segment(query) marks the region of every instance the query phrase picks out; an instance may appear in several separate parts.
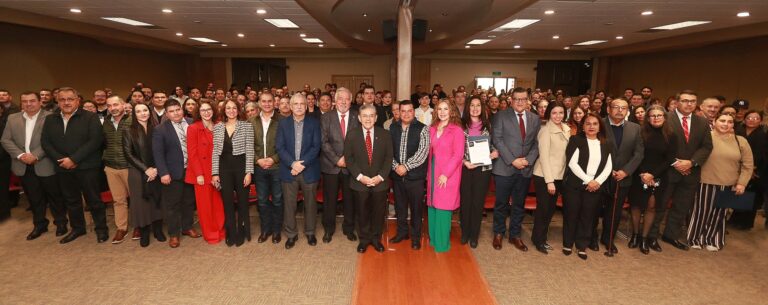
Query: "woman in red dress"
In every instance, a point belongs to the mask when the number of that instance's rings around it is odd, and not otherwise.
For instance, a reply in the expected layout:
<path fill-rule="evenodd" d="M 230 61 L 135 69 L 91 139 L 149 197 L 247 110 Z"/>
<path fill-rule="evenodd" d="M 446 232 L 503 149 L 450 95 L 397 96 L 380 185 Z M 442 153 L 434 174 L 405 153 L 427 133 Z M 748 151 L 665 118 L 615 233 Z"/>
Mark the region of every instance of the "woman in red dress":
<path fill-rule="evenodd" d="M 201 101 L 198 109 L 199 114 L 195 122 L 188 127 L 187 134 L 188 168 L 186 173 L 185 182 L 194 185 L 198 217 L 204 239 L 210 244 L 216 244 L 225 238 L 223 205 L 220 193 L 211 183 L 212 165 L 213 135 L 212 130 L 214 125 L 215 109 L 208 101 Z"/>

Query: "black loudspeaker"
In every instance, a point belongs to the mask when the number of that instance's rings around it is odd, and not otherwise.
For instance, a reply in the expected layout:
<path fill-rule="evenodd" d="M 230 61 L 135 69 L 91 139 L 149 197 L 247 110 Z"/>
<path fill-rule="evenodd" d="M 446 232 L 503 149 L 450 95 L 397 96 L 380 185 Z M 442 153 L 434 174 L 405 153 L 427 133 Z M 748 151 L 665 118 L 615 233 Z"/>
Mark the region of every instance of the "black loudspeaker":
<path fill-rule="evenodd" d="M 415 19 L 413 22 L 412 33 L 412 37 L 414 41 L 425 41 L 428 28 L 428 24 L 427 20 L 421 19 Z"/>
<path fill-rule="evenodd" d="M 386 20 L 382 21 L 382 30 L 383 40 L 386 41 L 392 41 L 396 40 L 397 36 L 397 30 L 396 21 L 391 19 L 390 20 Z"/>

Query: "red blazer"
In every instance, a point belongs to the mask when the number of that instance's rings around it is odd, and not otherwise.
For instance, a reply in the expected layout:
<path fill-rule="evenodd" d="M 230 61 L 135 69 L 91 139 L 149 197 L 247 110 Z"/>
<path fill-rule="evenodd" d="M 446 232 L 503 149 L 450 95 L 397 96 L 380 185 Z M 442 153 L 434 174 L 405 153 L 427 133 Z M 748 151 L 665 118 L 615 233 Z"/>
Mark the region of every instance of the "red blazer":
<path fill-rule="evenodd" d="M 202 121 L 198 121 L 189 126 L 187 130 L 187 142 L 188 164 L 185 179 L 185 183 L 193 184 L 197 184 L 197 176 L 202 175 L 206 184 L 210 183 L 211 179 L 212 167 L 213 133 L 204 127 Z"/>

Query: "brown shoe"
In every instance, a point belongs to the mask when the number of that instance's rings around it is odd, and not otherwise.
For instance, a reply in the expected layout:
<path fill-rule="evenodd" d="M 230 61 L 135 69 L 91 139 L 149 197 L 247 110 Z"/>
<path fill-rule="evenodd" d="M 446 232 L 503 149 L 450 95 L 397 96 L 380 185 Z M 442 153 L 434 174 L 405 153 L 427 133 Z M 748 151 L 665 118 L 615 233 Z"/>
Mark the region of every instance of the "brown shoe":
<path fill-rule="evenodd" d="M 183 232 L 182 231 L 182 235 L 189 236 L 187 237 L 194 238 L 198 238 L 202 236 L 194 229 L 191 229 Z"/>
<path fill-rule="evenodd" d="M 123 242 L 126 235 L 127 235 L 127 231 L 125 230 L 119 230 L 119 228 L 116 232 L 114 237 L 111 243 L 114 244 L 118 244 Z"/>
<path fill-rule="evenodd" d="M 510 238 L 508 242 L 515 246 L 518 250 L 525 252 L 528 251 L 528 247 L 526 246 L 521 238 Z"/>
<path fill-rule="evenodd" d="M 500 234 L 495 234 L 493 241 L 493 248 L 497 250 L 501 250 L 502 248 L 502 242 L 503 236 Z"/>
<path fill-rule="evenodd" d="M 258 243 L 263 243 L 269 239 L 269 238 L 272 234 L 270 233 L 266 233 L 262 232 L 259 236 L 257 240 Z"/>
<path fill-rule="evenodd" d="M 132 236 L 132 240 L 139 240 L 141 237 L 141 229 L 137 227 L 135 227 Z"/>
<path fill-rule="evenodd" d="M 171 237 L 169 240 L 169 246 L 172 248 L 176 248 L 180 246 L 180 241 L 179 237 Z"/>

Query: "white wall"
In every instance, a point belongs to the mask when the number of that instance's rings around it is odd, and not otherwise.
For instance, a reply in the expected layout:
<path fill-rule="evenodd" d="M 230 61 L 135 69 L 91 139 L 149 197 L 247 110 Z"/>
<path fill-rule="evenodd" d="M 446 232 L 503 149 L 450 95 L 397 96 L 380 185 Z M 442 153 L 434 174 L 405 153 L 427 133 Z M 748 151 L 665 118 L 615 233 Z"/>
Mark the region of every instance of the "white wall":
<path fill-rule="evenodd" d="M 494 71 L 502 72 L 500 77 L 517 77 L 517 86 L 530 87 L 535 87 L 537 60 L 516 60 L 512 61 L 496 60 L 475 60 L 469 59 L 457 60 L 433 59 L 431 62 L 431 80 L 432 84 L 421 84 L 426 88 L 431 88 L 433 84 L 440 83 L 446 92 L 461 85 L 470 88 L 474 88 L 474 78 L 477 76 L 491 76 Z"/>
<path fill-rule="evenodd" d="M 287 78 L 288 88 L 301 89 L 306 82 L 314 88 L 316 87 L 321 88 L 326 83 L 331 82 L 331 75 L 374 75 L 373 83 L 377 90 L 391 89 L 392 85 L 390 80 L 391 56 L 358 56 L 350 58 L 287 58 L 286 63 L 289 67 L 287 70 Z"/>

